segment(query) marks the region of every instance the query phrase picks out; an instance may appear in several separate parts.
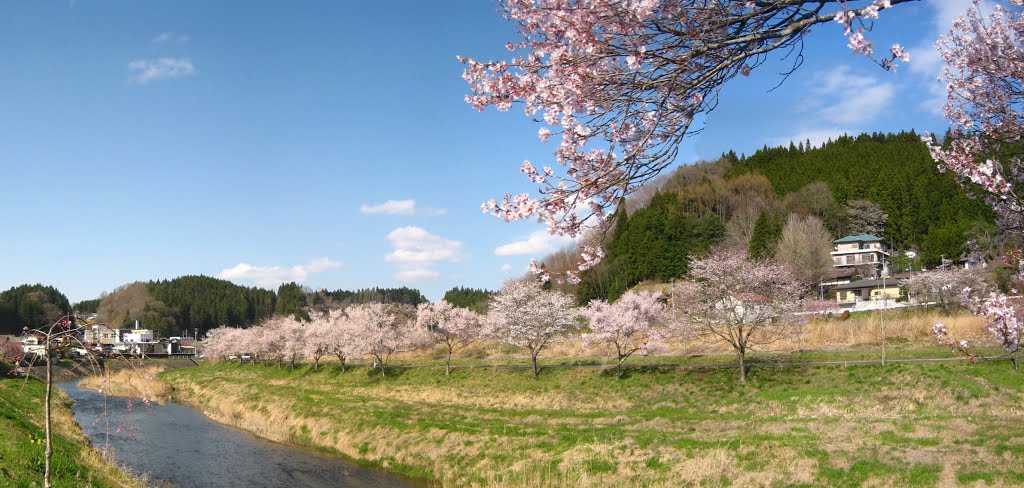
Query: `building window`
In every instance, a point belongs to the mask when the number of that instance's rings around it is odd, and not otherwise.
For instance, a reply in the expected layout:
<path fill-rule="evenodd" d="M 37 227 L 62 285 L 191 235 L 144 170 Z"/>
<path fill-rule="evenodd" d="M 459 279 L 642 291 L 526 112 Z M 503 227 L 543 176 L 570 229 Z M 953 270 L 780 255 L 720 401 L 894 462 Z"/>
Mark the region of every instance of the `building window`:
<path fill-rule="evenodd" d="M 868 257 L 868 261 L 873 263 L 876 262 L 876 258 L 875 254 L 869 254 Z"/>
<path fill-rule="evenodd" d="M 847 255 L 849 256 L 846 256 L 846 264 L 855 264 L 855 256 L 851 255 Z"/>

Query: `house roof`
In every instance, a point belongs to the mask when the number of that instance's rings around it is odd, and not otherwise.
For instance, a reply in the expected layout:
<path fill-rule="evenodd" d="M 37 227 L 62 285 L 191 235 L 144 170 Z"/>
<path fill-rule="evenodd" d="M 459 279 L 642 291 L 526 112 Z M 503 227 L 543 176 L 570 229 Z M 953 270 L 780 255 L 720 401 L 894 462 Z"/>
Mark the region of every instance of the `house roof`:
<path fill-rule="evenodd" d="M 865 234 L 858 235 L 848 236 L 832 241 L 835 243 L 864 242 L 882 241 L 881 238 L 873 235 Z"/>
<path fill-rule="evenodd" d="M 864 279 L 862 280 L 855 281 L 848 283 L 840 284 L 835 286 L 835 290 L 853 289 L 882 288 L 883 280 L 879 279 Z M 902 286 L 903 284 L 899 279 L 885 279 L 885 287 L 887 288 L 895 286 Z"/>

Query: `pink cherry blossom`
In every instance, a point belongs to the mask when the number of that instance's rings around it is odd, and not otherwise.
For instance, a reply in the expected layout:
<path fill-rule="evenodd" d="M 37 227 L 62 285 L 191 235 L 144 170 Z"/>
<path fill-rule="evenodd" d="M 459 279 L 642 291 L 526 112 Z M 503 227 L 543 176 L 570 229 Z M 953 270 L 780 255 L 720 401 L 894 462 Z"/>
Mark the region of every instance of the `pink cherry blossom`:
<path fill-rule="evenodd" d="M 745 355 L 753 347 L 773 342 L 794 332 L 794 327 L 803 319 L 795 313 L 801 308 L 800 294 L 803 287 L 786 267 L 767 261 L 752 261 L 744 255 L 723 251 L 719 251 L 692 263 L 691 281 L 679 283 L 675 299 L 686 305 L 682 309 L 681 319 L 686 330 L 697 337 L 727 341 L 736 351 L 740 372 L 740 384 L 745 383 Z"/>
<path fill-rule="evenodd" d="M 351 334 L 350 341 L 352 354 L 370 356 L 374 361 L 375 366 L 380 369 L 382 377 L 386 372 L 387 362 L 393 354 L 418 348 L 428 342 L 430 338 L 427 331 L 417 325 L 414 310 L 410 307 L 392 304 L 369 303 L 353 305 L 346 309 L 347 320 L 351 321 Z"/>
<path fill-rule="evenodd" d="M 664 346 L 664 340 L 667 336 L 665 309 L 657 294 L 649 292 L 627 292 L 612 304 L 599 300 L 592 301 L 580 314 L 588 320 L 590 331 L 580 336 L 586 345 L 607 345 L 614 349 L 616 356 L 616 369 L 617 377 L 622 378 L 622 363 L 633 354 L 646 355 L 661 350 Z"/>
<path fill-rule="evenodd" d="M 1021 0 L 1011 1 L 1009 5 L 995 5 L 990 15 L 982 15 L 979 1 L 975 0 L 966 14 L 956 19 L 951 31 L 939 41 L 938 47 L 947 64 L 941 79 L 947 83 L 946 117 L 952 128 L 951 137 L 940 145 L 927 133 L 923 138 L 940 169 L 953 172 L 964 184 L 982 191 L 988 203 L 996 210 L 1001 228 L 1010 242 L 1019 241 L 1024 222 L 1024 202 L 1018 189 L 1024 178 L 1024 161 L 1017 154 L 1017 149 L 1024 138 L 1024 116 L 1020 103 L 1024 96 L 1024 16 Z M 988 320 L 990 332 L 1000 341 L 1013 361 L 1015 369 L 1019 367 L 1021 320 L 1019 307 L 1003 294 L 994 294 L 984 297 L 975 290 L 964 291 L 976 313 Z M 961 342 L 949 337 L 945 328 L 937 324 L 934 335 L 955 350 L 970 354 Z M 1008 251 L 1007 256 L 1020 256 L 1020 250 Z"/>
<path fill-rule="evenodd" d="M 434 342 L 445 345 L 447 355 L 446 360 L 445 374 L 449 376 L 452 353 L 456 350 L 466 346 L 479 338 L 482 325 L 482 318 L 474 312 L 467 309 L 453 306 L 448 302 L 443 300 L 438 302 L 420 304 L 417 309 L 417 326 L 422 329 L 430 331 L 433 337 Z"/>
<path fill-rule="evenodd" d="M 576 237 L 590 220 L 598 228 L 608 224 L 607 217 L 620 199 L 671 165 L 696 116 L 715 108 L 720 87 L 734 77 L 748 75 L 762 64 L 773 51 L 792 52 L 795 70 L 804 37 L 813 26 L 838 20 L 854 52 L 866 55 L 888 70 L 896 60 L 907 60 L 904 50 L 893 51 L 891 59 L 874 59 L 872 43 L 864 36 L 881 11 L 910 0 L 857 1 L 851 0 L 766 2 L 681 0 L 499 0 L 500 11 L 516 26 L 519 38 L 505 44 L 510 52 L 508 59 L 483 61 L 459 56 L 470 92 L 465 99 L 474 109 L 507 111 L 516 103 L 526 116 L 542 124 L 537 136 L 544 142 L 556 135 L 561 139 L 552 156 L 557 170 L 541 174 L 523 165 L 523 174 L 538 187 L 536 196 L 527 193 L 509 194 L 482 204 L 482 208 L 507 221 L 539 219 L 553 234 Z M 591 212 L 580 214 L 576 210 L 589 207 Z M 581 264 L 592 265 L 592 259 L 582 259 Z"/>
<path fill-rule="evenodd" d="M 539 282 L 531 280 L 507 281 L 496 296 L 492 298 L 486 318 L 484 335 L 504 344 L 526 348 L 531 356 L 534 378 L 539 375 L 538 358 L 543 349 L 553 341 L 578 328 L 577 312 L 573 305 L 573 298 L 561 292 L 544 290 Z"/>

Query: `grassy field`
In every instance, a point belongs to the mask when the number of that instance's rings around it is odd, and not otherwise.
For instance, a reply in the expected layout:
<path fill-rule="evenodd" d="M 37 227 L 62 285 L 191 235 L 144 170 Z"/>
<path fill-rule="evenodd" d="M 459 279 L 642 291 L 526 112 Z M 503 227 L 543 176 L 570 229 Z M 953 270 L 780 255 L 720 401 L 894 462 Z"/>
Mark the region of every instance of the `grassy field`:
<path fill-rule="evenodd" d="M 43 402 L 45 385 L 42 381 L 11 378 L 0 374 L 0 487 L 42 487 L 43 483 L 45 435 L 43 424 L 44 413 Z M 54 421 L 54 447 L 52 473 L 53 486 L 60 488 L 99 487 L 137 487 L 141 484 L 103 461 L 100 454 L 89 446 L 85 435 L 74 422 L 67 398 L 55 389 L 56 396 L 53 403 Z"/>
<path fill-rule="evenodd" d="M 597 369 L 547 369 L 534 381 L 528 371 L 479 368 L 456 368 L 450 378 L 430 368 L 394 370 L 384 379 L 362 367 L 342 373 L 336 367 L 287 369 L 261 365 L 218 364 L 163 372 L 160 377 L 174 386 L 179 398 L 195 405 L 215 420 L 240 427 L 273 440 L 314 447 L 448 486 L 892 486 L 978 485 L 1013 486 L 1024 484 L 1024 374 L 1015 374 L 1008 362 L 903 364 L 881 366 L 752 368 L 746 388 L 736 385 L 735 370 L 631 370 L 621 382 L 611 372 Z"/>

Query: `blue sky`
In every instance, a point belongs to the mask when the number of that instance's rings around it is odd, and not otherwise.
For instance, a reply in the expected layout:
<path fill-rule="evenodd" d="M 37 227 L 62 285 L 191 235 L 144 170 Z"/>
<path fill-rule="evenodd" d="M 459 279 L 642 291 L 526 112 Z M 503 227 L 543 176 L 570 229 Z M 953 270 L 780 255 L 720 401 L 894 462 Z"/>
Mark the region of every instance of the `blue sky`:
<path fill-rule="evenodd" d="M 73 301 L 92 298 L 127 282 L 201 274 L 269 287 L 294 279 L 314 288 L 417 287 L 433 300 L 455 285 L 496 289 L 502 280 L 521 274 L 531 259 L 563 245 L 534 222 L 508 224 L 480 212 L 480 202 L 504 193 L 532 190 L 517 169 L 524 158 L 545 165 L 555 145 L 537 141 L 537 126 L 517 111 L 477 113 L 462 100 L 467 91 L 456 54 L 485 59 L 502 57 L 514 31 L 490 1 L 401 2 L 251 1 L 240 2 L 115 0 L 23 1 L 0 0 L 0 161 L 5 234 L 0 241 L 0 288 L 36 282 L 57 286 Z M 870 37 L 883 52 L 894 41 L 911 48 L 912 62 L 892 74 L 849 52 L 839 24 L 821 26 L 809 37 L 803 66 L 780 89 L 767 93 L 778 81 L 782 65 L 770 65 L 726 87 L 703 132 L 686 142 L 677 165 L 714 157 L 730 149 L 749 154 L 760 146 L 866 131 L 943 130 L 937 57 L 930 45 L 970 1 L 940 0 L 902 5 L 884 14 Z"/>

